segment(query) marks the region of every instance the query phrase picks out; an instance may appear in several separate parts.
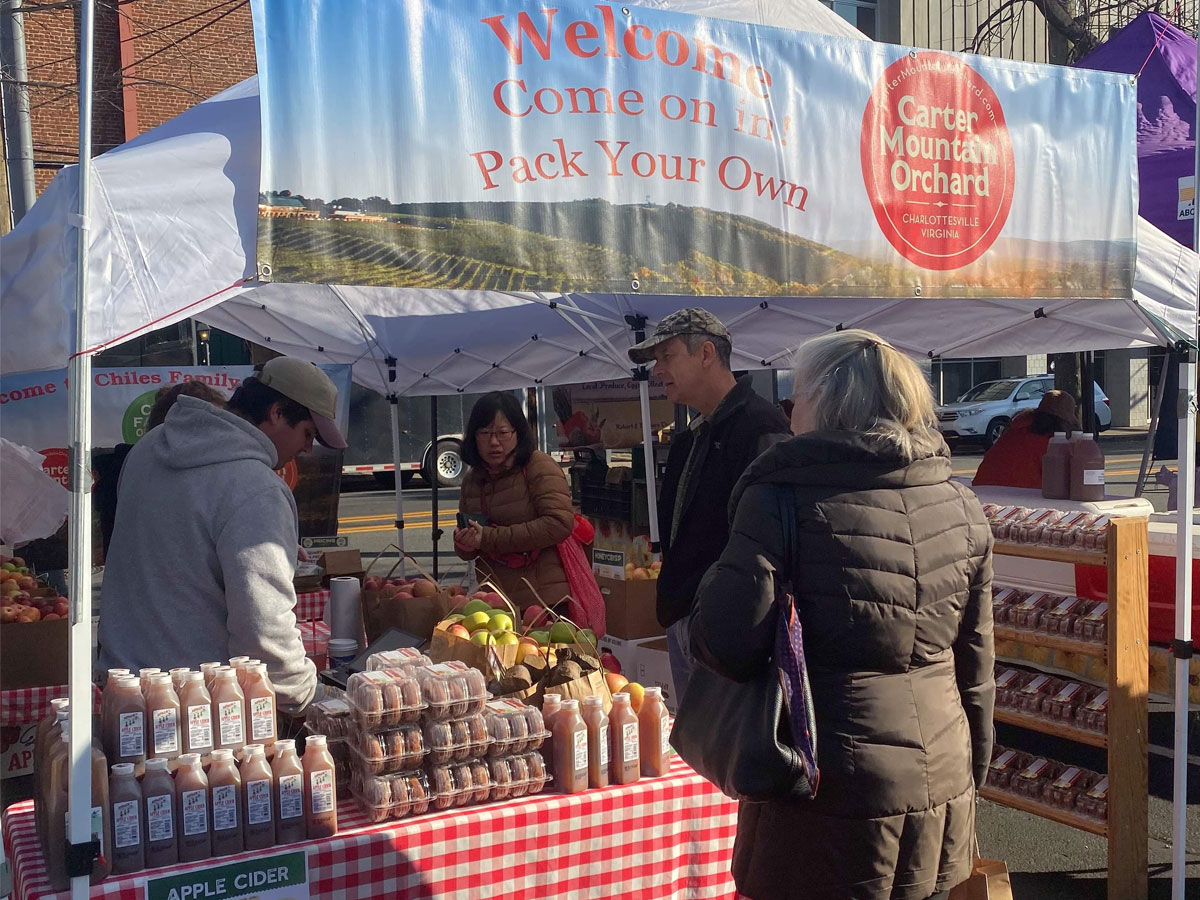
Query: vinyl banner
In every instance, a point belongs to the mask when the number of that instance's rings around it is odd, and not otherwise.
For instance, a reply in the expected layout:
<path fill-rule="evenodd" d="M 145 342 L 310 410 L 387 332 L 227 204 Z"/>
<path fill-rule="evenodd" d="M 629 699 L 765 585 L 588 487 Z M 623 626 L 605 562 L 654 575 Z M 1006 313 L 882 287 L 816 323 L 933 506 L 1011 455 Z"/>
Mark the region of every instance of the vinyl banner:
<path fill-rule="evenodd" d="M 619 5 L 569 0 L 544 5 L 501 0 L 254 0 L 263 130 L 258 257 L 277 281 L 443 288 L 749 296 L 1131 298 L 1136 216 L 1135 88 L 1129 76 L 887 45 Z"/>
<path fill-rule="evenodd" d="M 117 446 L 135 444 L 146 433 L 147 421 L 159 390 L 190 380 L 203 381 L 228 400 L 243 378 L 253 375 L 253 366 L 93 368 L 92 374 L 92 434 L 94 478 L 108 470 L 105 460 Z M 42 453 L 44 471 L 69 488 L 67 369 L 0 376 L 0 420 L 5 438 Z M 341 454 L 315 444 L 313 451 L 290 462 L 279 472 L 296 497 L 301 535 L 330 534 L 337 531 L 337 509 L 341 470 Z M 50 569 L 66 567 L 66 525 L 57 536 L 30 544 L 24 555 L 37 559 L 39 568 Z M 322 365 L 338 389 L 337 425 L 347 435 L 351 368 L 347 365 Z M 98 529 L 94 529 L 97 564 L 102 561 Z"/>

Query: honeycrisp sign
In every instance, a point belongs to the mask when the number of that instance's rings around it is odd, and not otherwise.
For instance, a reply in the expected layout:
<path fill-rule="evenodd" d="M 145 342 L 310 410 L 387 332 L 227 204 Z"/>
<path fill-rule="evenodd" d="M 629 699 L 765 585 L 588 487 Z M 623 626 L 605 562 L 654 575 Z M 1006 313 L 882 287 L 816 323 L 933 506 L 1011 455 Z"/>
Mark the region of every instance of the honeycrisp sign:
<path fill-rule="evenodd" d="M 444 288 L 758 296 L 1124 298 L 1131 296 L 1136 214 L 1136 89 L 1128 76 L 905 48 L 606 3 L 493 0 L 254 0 L 263 128 L 259 256 L 275 280 Z"/>

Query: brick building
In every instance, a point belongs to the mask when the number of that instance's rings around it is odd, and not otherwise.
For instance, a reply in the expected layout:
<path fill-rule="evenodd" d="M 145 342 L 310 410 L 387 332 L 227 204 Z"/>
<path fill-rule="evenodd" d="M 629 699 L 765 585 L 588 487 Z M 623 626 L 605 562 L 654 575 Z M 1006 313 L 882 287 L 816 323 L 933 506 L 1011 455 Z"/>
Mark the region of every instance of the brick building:
<path fill-rule="evenodd" d="M 255 73 L 251 11 L 247 0 L 96 0 L 95 81 L 93 144 L 99 154 L 181 113 L 186 109 Z M 37 191 L 43 190 L 60 167 L 74 162 L 78 154 L 77 57 L 79 17 L 78 7 L 38 9 L 39 3 L 26 1 L 24 16 Z"/>

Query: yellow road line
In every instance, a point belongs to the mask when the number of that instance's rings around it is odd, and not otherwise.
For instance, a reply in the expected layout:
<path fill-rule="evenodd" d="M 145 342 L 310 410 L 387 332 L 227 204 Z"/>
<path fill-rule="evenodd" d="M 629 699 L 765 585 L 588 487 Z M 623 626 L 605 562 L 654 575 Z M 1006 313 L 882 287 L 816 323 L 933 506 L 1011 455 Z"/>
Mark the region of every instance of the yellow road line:
<path fill-rule="evenodd" d="M 396 530 L 394 525 L 380 525 L 376 526 L 366 526 L 347 528 L 339 528 L 338 534 L 355 534 L 364 533 L 387 532 Z M 406 527 L 410 528 L 414 526 L 421 527 L 432 526 L 432 522 L 418 523 L 413 523 L 406 519 Z M 457 522 L 453 519 L 439 522 L 439 527 L 444 528 L 453 527 Z"/>

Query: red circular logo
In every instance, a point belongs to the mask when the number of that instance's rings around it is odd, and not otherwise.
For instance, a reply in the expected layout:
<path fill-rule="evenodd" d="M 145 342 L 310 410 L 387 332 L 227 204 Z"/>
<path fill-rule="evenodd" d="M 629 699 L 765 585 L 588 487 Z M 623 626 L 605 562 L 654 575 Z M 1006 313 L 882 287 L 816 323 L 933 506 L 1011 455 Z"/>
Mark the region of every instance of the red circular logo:
<path fill-rule="evenodd" d="M 1014 166 L 1012 146 L 999 100 L 982 75 L 958 59 L 943 53 L 923 52 L 904 56 L 885 69 L 864 111 L 860 151 L 864 182 L 877 221 L 886 238 L 906 259 L 926 269 L 949 270 L 969 265 L 989 249 L 1002 230 L 1011 207 L 1014 188 Z"/>
<path fill-rule="evenodd" d="M 42 469 L 47 475 L 56 480 L 66 488 L 70 489 L 69 456 L 67 448 L 48 448 L 40 451 L 43 457 Z"/>

